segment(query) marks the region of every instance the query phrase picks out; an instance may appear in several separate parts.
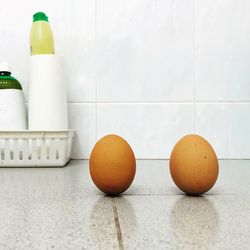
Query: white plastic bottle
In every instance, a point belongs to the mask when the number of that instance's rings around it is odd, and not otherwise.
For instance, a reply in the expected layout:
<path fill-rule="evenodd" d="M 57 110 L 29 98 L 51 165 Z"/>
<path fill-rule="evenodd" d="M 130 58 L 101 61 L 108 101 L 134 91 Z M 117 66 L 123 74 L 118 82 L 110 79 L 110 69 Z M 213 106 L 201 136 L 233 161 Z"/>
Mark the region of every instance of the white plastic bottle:
<path fill-rule="evenodd" d="M 32 56 L 31 55 L 30 66 L 29 99 L 29 130 L 67 130 L 68 128 L 67 99 L 66 84 L 63 76 L 63 72 L 61 64 L 61 57 L 54 55 L 36 55 Z"/>
<path fill-rule="evenodd" d="M 0 66 L 0 130 L 5 130 L 9 131 L 14 130 L 27 130 L 27 117 L 23 93 L 21 85 L 15 78 L 11 76 L 11 70 L 10 66 L 6 63 L 2 63 Z"/>
<path fill-rule="evenodd" d="M 52 32 L 48 22 L 48 18 L 43 12 L 38 12 L 33 17 L 33 22 L 30 37 L 31 54 L 30 65 L 29 99 L 29 113 L 28 126 L 30 130 L 68 130 L 67 97 L 66 86 L 61 63 L 61 57 L 54 54 L 54 42 Z"/>
<path fill-rule="evenodd" d="M 48 18 L 45 13 L 41 12 L 38 12 L 33 15 L 33 21 L 31 30 L 30 35 L 30 41 L 31 55 L 46 54 L 54 54 L 54 47 L 53 34 L 51 28 L 49 24 Z"/>

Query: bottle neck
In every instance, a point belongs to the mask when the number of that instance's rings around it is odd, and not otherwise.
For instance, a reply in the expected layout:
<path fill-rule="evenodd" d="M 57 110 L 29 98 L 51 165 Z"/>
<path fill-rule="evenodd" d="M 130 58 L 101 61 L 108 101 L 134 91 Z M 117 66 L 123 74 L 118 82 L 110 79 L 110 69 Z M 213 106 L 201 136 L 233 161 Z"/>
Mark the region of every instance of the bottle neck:
<path fill-rule="evenodd" d="M 5 71 L 1 71 L 0 74 L 0 76 L 10 76 L 12 74 L 9 72 Z"/>

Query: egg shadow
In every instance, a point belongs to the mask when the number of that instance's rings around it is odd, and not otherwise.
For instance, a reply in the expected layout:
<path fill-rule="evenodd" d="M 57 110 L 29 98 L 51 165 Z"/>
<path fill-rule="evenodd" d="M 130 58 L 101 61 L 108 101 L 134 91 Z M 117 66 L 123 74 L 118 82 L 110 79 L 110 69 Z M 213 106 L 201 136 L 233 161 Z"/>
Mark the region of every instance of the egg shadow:
<path fill-rule="evenodd" d="M 213 203 L 203 196 L 193 196 L 181 195 L 181 197 L 176 201 L 171 210 L 170 221 L 172 232 L 177 243 L 181 246 L 190 245 L 194 245 L 198 247 L 197 249 L 205 248 L 209 248 L 209 245 L 213 244 L 218 231 L 218 227 L 219 223 L 217 211 L 214 207 Z"/>

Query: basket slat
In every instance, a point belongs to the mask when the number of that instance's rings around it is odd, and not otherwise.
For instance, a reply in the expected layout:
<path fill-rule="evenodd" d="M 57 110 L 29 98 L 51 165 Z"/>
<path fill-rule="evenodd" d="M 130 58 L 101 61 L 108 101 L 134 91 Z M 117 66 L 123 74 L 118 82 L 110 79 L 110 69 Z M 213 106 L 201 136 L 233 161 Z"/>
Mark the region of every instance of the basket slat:
<path fill-rule="evenodd" d="M 68 130 L 70 131 L 0 131 L 0 166 L 3 167 L 34 167 L 45 166 L 49 167 L 58 166 L 64 166 L 70 159 L 71 150 L 74 131 Z"/>

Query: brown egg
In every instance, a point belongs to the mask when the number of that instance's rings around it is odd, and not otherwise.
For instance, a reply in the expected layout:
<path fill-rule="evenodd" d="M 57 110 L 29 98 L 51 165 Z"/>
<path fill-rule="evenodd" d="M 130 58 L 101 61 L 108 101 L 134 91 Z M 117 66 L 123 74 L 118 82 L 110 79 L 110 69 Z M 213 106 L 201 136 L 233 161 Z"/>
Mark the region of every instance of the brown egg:
<path fill-rule="evenodd" d="M 170 172 L 173 180 L 178 187 L 184 192 L 191 194 L 201 194 L 206 192 L 212 188 L 216 181 L 218 176 L 219 167 L 218 166 L 218 160 L 215 152 L 212 147 L 205 139 L 198 135 L 191 134 L 184 137 L 176 143 L 172 151 L 170 158 Z"/>
<path fill-rule="evenodd" d="M 107 135 L 98 141 L 94 147 L 91 154 L 89 163 L 90 165 L 90 174 L 94 183 L 101 191 L 109 195 L 116 195 L 121 193 L 128 189 L 133 181 L 135 175 L 136 169 L 136 162 L 134 154 L 130 146 L 124 139 L 119 136 L 115 135 Z"/>

